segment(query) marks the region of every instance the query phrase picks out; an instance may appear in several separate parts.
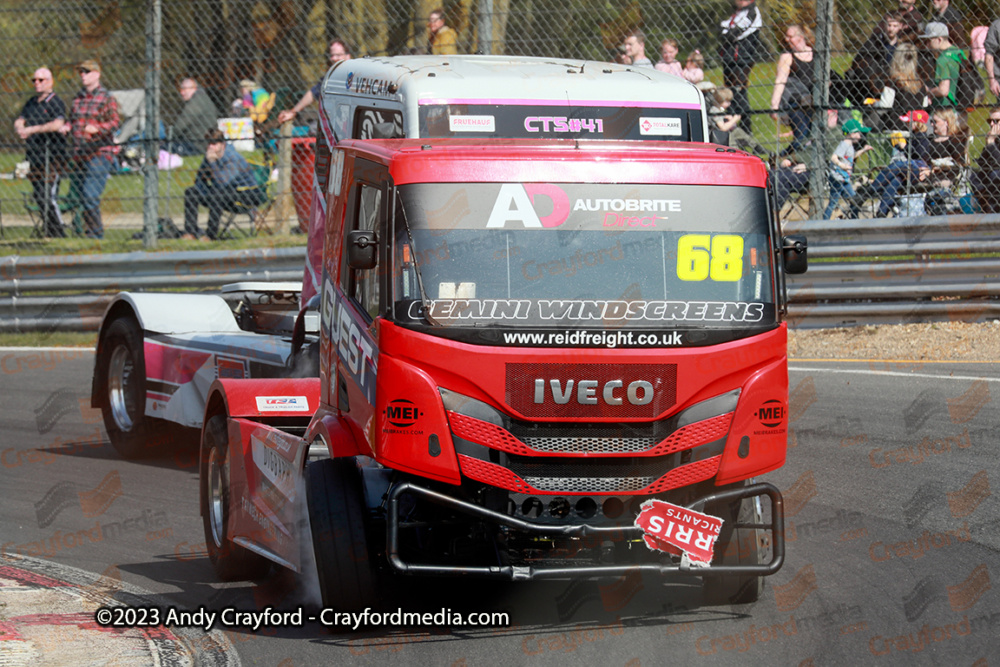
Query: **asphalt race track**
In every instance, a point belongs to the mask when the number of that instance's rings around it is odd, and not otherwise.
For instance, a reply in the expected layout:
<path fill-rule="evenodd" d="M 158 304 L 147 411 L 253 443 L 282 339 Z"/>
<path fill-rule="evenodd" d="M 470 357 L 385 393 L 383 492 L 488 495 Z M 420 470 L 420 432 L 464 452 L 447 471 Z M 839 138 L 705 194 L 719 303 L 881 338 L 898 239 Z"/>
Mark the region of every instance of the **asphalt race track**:
<path fill-rule="evenodd" d="M 1000 531 L 997 493 L 1000 374 L 999 364 L 924 364 L 901 362 L 828 362 L 793 360 L 790 364 L 790 445 L 786 467 L 766 477 L 786 494 L 787 560 L 758 603 L 739 607 L 699 607 L 699 589 L 646 576 L 625 577 L 617 581 L 498 585 L 457 578 L 403 583 L 399 605 L 405 611 L 508 612 L 509 627 L 363 627 L 356 631 L 310 623 L 253 630 L 216 624 L 212 632 L 187 628 L 183 644 L 190 653 L 172 664 L 233 664 L 282 666 L 342 663 L 468 665 L 598 663 L 603 665 L 706 664 L 840 665 L 847 664 L 929 664 L 986 665 L 1000 635 Z M 0 585 L 10 564 L 45 566 L 47 581 L 89 579 L 121 602 L 187 610 L 314 610 L 309 583 L 277 569 L 258 583 L 218 584 L 204 551 L 194 446 L 173 447 L 144 462 L 122 462 L 107 443 L 98 413 L 88 408 L 93 356 L 90 351 L 0 351 Z M 19 664 L 8 631 L 20 613 L 12 588 L 0 587 L 0 665 Z M 103 633 L 99 650 L 111 655 L 117 634 Z M 46 648 L 50 664 L 60 664 L 60 643 Z"/>

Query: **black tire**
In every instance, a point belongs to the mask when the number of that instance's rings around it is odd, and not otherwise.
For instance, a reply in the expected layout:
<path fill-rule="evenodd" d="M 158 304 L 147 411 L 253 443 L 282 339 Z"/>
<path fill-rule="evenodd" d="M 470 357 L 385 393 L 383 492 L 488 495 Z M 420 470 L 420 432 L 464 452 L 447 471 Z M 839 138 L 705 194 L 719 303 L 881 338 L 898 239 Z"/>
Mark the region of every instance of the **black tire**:
<path fill-rule="evenodd" d="M 326 459 L 309 463 L 305 470 L 306 497 L 318 578 L 324 607 L 342 610 L 356 610 L 378 606 L 377 575 L 369 554 L 364 519 L 360 476 L 354 460 L 349 458 Z"/>
<path fill-rule="evenodd" d="M 129 460 L 150 455 L 152 447 L 147 447 L 158 423 L 164 433 L 162 420 L 151 419 L 145 415 L 146 397 L 146 381 L 142 331 L 134 318 L 126 316 L 113 320 L 104 334 L 98 366 L 102 378 L 100 398 L 104 423 L 111 443 L 122 458 Z"/>
<path fill-rule="evenodd" d="M 736 502 L 706 507 L 706 513 L 721 517 L 724 521 L 716 545 L 713 565 L 759 565 L 769 563 L 769 546 L 766 530 L 754 528 L 737 528 L 734 524 L 761 524 L 759 498 L 746 498 Z M 764 591 L 764 576 L 736 576 L 706 577 L 704 581 L 703 596 L 705 603 L 711 605 L 756 603 Z M 738 484 L 739 489 L 750 483 Z"/>
<path fill-rule="evenodd" d="M 205 425 L 200 472 L 201 496 L 204 504 L 202 511 L 205 539 L 209 558 L 220 580 L 225 581 L 252 580 L 262 578 L 270 569 L 270 561 L 259 555 L 231 541 L 227 530 L 231 497 L 226 420 L 225 415 L 215 415 Z"/>

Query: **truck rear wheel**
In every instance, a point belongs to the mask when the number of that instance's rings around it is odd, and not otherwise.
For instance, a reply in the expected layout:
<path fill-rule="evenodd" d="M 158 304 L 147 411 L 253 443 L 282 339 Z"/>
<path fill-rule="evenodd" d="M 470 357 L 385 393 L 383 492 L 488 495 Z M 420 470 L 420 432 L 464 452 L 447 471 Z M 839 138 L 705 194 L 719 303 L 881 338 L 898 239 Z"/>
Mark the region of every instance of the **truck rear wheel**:
<path fill-rule="evenodd" d="M 233 581 L 259 579 L 267 573 L 271 564 L 267 559 L 233 542 L 228 535 L 228 523 L 231 499 L 228 441 L 225 415 L 214 415 L 205 425 L 200 481 L 201 485 L 201 496 L 205 505 L 202 510 L 205 539 L 210 560 L 219 578 L 223 581 Z"/>
<path fill-rule="evenodd" d="M 305 470 L 306 496 L 318 577 L 324 606 L 341 610 L 355 610 L 377 606 L 376 573 L 369 555 L 364 523 L 361 481 L 353 459 L 325 459 L 309 463 Z"/>
<path fill-rule="evenodd" d="M 142 331 L 133 317 L 120 317 L 111 322 L 104 336 L 101 357 L 98 363 L 103 379 L 103 395 L 101 399 L 103 420 L 112 445 L 124 459 L 134 459 L 150 453 L 146 446 L 153 432 L 152 420 L 145 415 L 146 391 L 146 382 Z"/>
<path fill-rule="evenodd" d="M 759 565 L 768 563 L 767 533 L 761 528 L 738 528 L 733 524 L 760 524 L 762 520 L 758 496 L 720 505 L 706 507 L 706 513 L 721 517 L 724 521 L 715 549 L 714 565 Z M 733 576 L 709 577 L 704 578 L 703 594 L 704 600 L 708 605 L 741 604 L 756 602 L 764 591 L 764 576 Z"/>

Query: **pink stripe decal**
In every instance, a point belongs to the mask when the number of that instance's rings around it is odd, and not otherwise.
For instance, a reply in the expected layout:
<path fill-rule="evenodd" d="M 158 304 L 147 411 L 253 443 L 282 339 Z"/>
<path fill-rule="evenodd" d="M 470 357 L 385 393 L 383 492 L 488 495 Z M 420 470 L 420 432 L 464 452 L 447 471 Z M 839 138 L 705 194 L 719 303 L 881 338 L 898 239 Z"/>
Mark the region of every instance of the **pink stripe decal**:
<path fill-rule="evenodd" d="M 185 384 L 191 381 L 194 374 L 212 357 L 211 353 L 207 353 L 165 346 L 146 340 L 144 344 L 146 375 L 147 379 L 164 381 L 176 384 Z"/>
<path fill-rule="evenodd" d="M 451 99 L 441 98 L 425 98 L 418 100 L 418 105 L 449 105 L 454 104 L 518 106 L 541 105 L 563 107 L 596 107 L 605 106 L 612 107 L 645 108 L 684 109 L 699 110 L 703 107 L 696 103 L 664 102 L 635 102 L 619 100 L 596 100 L 578 101 L 531 99 L 511 99 L 507 98 L 493 99 L 482 99 L 460 98 Z"/>

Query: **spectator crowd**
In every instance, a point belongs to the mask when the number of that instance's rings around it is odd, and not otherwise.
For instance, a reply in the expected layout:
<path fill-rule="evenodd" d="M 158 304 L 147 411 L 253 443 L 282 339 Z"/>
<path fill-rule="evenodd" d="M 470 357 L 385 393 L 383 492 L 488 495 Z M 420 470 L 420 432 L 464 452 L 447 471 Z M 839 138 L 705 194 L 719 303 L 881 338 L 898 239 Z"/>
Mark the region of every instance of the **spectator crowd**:
<path fill-rule="evenodd" d="M 930 6 L 918 6 L 917 0 L 898 0 L 894 8 L 883 13 L 839 74 L 841 62 L 828 77 L 828 108 L 819 114 L 815 108 L 818 80 L 815 76 L 816 42 L 811 22 L 796 19 L 779 26 L 768 22 L 756 0 L 734 0 L 716 24 L 717 47 L 710 52 L 668 36 L 648 44 L 646 32 L 637 26 L 626 30 L 610 58 L 637 68 L 649 67 L 689 81 L 704 92 L 710 119 L 710 139 L 761 155 L 771 162 L 779 204 L 786 206 L 795 194 L 808 194 L 813 170 L 822 162 L 821 182 L 827 183 L 825 217 L 891 216 L 912 212 L 912 194 L 918 194 L 926 212 L 1000 211 L 1000 106 L 988 113 L 988 129 L 977 143 L 970 129 L 970 115 L 983 119 L 987 97 L 1000 98 L 1000 17 L 987 26 L 973 26 L 954 0 L 930 0 Z M 34 90 L 13 125 L 25 145 L 32 199 L 39 213 L 38 233 L 48 237 L 65 237 L 69 228 L 63 219 L 64 199 L 59 190 L 65 181 L 80 213 L 74 233 L 99 240 L 105 235 L 100 202 L 109 177 L 118 170 L 121 147 L 114 139 L 122 120 L 117 100 L 103 84 L 101 63 L 88 58 L 75 67 L 81 88 L 66 102 L 55 93 L 52 70 L 40 66 L 30 79 Z M 253 168 L 219 133 L 219 109 L 195 77 L 185 76 L 176 84 L 182 107 L 169 125 L 169 157 L 202 159 L 193 185 L 185 191 L 185 236 L 218 239 L 220 215 L 237 203 L 253 206 L 263 199 Z M 319 99 L 319 82 L 288 108 L 276 107 L 277 96 L 249 77 L 239 82 L 240 96 L 232 105 L 235 113 L 249 117 L 256 128 L 294 121 Z M 449 24 L 443 8 L 428 12 L 424 46 L 415 51 L 447 56 L 461 51 L 461 36 Z M 755 69 L 773 63 L 774 79 L 766 108 L 751 104 L 751 79 Z M 327 56 L 332 67 L 353 57 L 348 42 L 338 38 L 331 41 Z M 821 162 L 808 158 L 817 131 L 831 136 Z M 208 208 L 208 227 L 203 234 L 198 222 L 198 208 Z M 775 58 L 769 45 L 772 34 L 782 45 Z"/>
<path fill-rule="evenodd" d="M 761 155 L 771 162 L 779 203 L 786 205 L 794 194 L 809 194 L 812 145 L 818 119 L 825 118 L 821 132 L 828 135 L 822 180 L 827 186 L 824 215 L 846 217 L 993 211 L 1000 201 L 1000 143 L 1000 106 L 989 113 L 989 128 L 977 143 L 970 128 L 970 118 L 982 124 L 989 96 L 1000 100 L 1000 19 L 978 27 L 968 20 L 955 0 L 933 0 L 919 8 L 916 0 L 900 0 L 875 23 L 842 72 L 831 66 L 825 113 L 816 114 L 815 41 L 811 23 L 793 19 L 780 26 L 769 22 L 755 0 L 735 0 L 717 25 L 718 49 L 712 65 L 719 68 L 721 81 L 707 81 L 703 55 L 694 48 L 683 65 L 680 61 L 681 44 L 673 37 L 662 39 L 657 70 L 690 80 L 706 92 L 711 140 Z M 775 72 L 768 109 L 750 107 L 751 73 L 772 61 Z M 649 66 L 643 30 L 633 29 L 625 35 L 614 59 L 626 64 Z M 781 36 L 782 48 L 772 60 L 765 30 Z M 766 113 L 773 123 L 759 122 Z"/>

